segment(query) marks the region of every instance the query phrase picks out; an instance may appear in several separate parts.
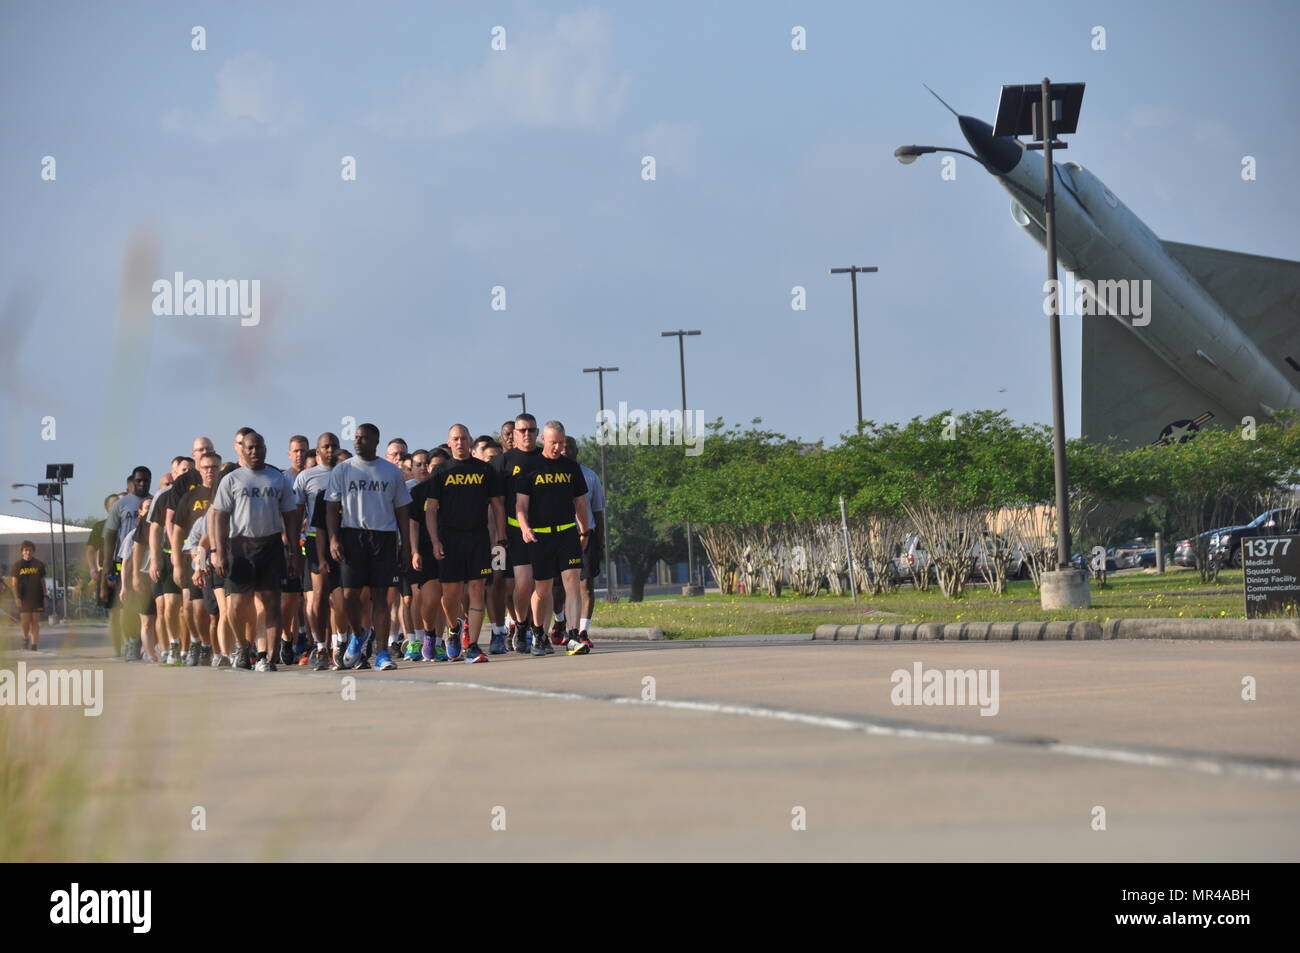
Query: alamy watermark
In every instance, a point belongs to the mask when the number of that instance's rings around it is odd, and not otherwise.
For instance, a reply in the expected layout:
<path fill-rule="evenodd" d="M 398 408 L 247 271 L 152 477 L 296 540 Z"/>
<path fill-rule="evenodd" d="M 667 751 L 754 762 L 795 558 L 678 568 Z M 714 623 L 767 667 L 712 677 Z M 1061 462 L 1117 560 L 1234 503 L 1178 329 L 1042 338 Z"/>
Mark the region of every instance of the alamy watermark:
<path fill-rule="evenodd" d="M 684 445 L 686 456 L 700 456 L 706 435 L 703 410 L 686 411 L 685 417 L 682 410 L 655 410 L 629 409 L 626 401 L 620 401 L 617 412 L 611 409 L 602 409 L 596 416 L 597 428 L 595 439 L 599 445 L 650 446 Z"/>
<path fill-rule="evenodd" d="M 153 314 L 157 316 L 241 316 L 241 326 L 257 326 L 260 322 L 260 279 L 185 279 L 182 272 L 176 272 L 173 279 L 157 279 L 151 287 L 155 295 L 152 305 Z"/>
<path fill-rule="evenodd" d="M 1043 306 L 1043 314 L 1050 317 L 1056 309 L 1061 316 L 1088 316 L 1103 315 L 1132 318 L 1132 327 L 1143 327 L 1149 325 L 1151 320 L 1151 279 L 1107 279 L 1096 281 L 1076 278 L 1067 271 L 1064 283 L 1053 278 L 1045 281 L 1042 289 L 1045 295 Z"/>
<path fill-rule="evenodd" d="M 891 702 L 897 706 L 980 706 L 980 716 L 995 716 L 999 710 L 999 669 L 978 669 L 954 670 L 924 669 L 920 661 L 914 663 L 912 670 L 898 669 L 891 674 Z"/>
<path fill-rule="evenodd" d="M 74 881 L 68 890 L 58 890 L 51 893 L 50 922 L 57 925 L 87 925 L 120 924 L 130 925 L 133 933 L 150 933 L 151 921 L 152 891 L 147 889 L 117 890 L 84 890 Z"/>
<path fill-rule="evenodd" d="M 19 662 L 16 671 L 0 668 L 0 707 L 82 707 L 84 716 L 97 717 L 103 713 L 103 669 L 52 669 L 34 668 L 29 671 L 25 662 Z"/>

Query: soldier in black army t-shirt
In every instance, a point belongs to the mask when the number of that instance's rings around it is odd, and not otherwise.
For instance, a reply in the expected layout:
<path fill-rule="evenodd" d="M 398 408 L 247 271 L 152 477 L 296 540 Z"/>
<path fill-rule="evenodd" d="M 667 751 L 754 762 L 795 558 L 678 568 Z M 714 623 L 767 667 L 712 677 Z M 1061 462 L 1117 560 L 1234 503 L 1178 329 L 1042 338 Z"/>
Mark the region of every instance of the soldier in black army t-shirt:
<path fill-rule="evenodd" d="M 560 421 L 549 421 L 543 430 L 543 453 L 532 460 L 515 480 L 516 512 L 523 539 L 529 544 L 533 578 L 537 584 L 532 600 L 533 634 L 533 655 L 545 654 L 546 629 L 551 610 L 551 587 L 543 584 L 559 574 L 566 592 L 566 619 L 576 620 L 580 617 L 582 553 L 588 542 L 591 517 L 585 497 L 588 487 L 578 464 L 564 456 L 566 434 Z M 569 655 L 587 654 L 591 648 L 579 639 L 577 629 L 569 629 L 566 650 Z"/>
<path fill-rule="evenodd" d="M 465 425 L 457 424 L 449 430 L 448 441 L 453 456 L 429 478 L 425 517 L 435 556 L 439 562 L 443 608 L 449 620 L 458 616 L 464 589 L 468 583 L 468 610 L 467 631 L 456 635 L 461 638 L 466 663 L 487 662 L 478 644 L 484 613 L 484 583 L 492 575 L 491 556 L 492 540 L 502 538 L 504 529 L 503 482 L 499 473 L 487 463 L 471 456 L 471 437 Z M 492 648 L 499 651 L 503 646 L 495 643 Z"/>

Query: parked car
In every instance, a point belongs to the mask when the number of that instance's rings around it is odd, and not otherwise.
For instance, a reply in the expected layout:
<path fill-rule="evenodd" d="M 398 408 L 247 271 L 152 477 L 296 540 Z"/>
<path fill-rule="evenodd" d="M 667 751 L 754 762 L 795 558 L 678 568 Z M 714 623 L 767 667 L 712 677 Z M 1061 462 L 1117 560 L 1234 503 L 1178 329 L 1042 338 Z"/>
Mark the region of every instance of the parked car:
<path fill-rule="evenodd" d="M 1246 525 L 1218 529 L 1210 539 L 1210 555 L 1221 564 L 1239 568 L 1242 564 L 1242 540 L 1259 536 L 1294 535 L 1300 532 L 1300 508 L 1289 507 L 1266 510 Z"/>
<path fill-rule="evenodd" d="M 935 570 L 930 556 L 923 541 L 918 534 L 912 533 L 898 547 L 898 554 L 893 561 L 893 572 L 895 580 L 904 581 L 918 577 L 923 572 L 928 573 L 931 579 L 935 579 Z M 991 537 L 987 533 L 980 539 L 972 542 L 970 553 L 971 558 L 970 569 L 971 576 L 982 576 L 984 567 L 990 566 L 992 558 L 989 551 L 995 547 L 989 545 Z M 997 537 L 999 547 L 1011 547 L 1012 551 L 1007 567 L 1007 577 L 1013 579 L 1029 579 L 1029 565 L 1022 548 L 1017 545 L 1013 547 L 1002 537 Z"/>
<path fill-rule="evenodd" d="M 1079 553 L 1072 556 L 1071 563 L 1075 568 L 1082 572 L 1089 572 L 1091 568 L 1092 553 L 1085 554 Z M 1121 567 L 1113 554 L 1108 553 L 1106 557 L 1105 566 L 1105 572 L 1109 573 L 1117 571 Z"/>
<path fill-rule="evenodd" d="M 1157 554 L 1155 548 L 1151 548 L 1142 551 L 1136 554 L 1136 568 L 1155 568 L 1157 561 Z"/>
<path fill-rule="evenodd" d="M 1193 539 L 1188 538 L 1178 541 L 1174 551 L 1173 560 L 1176 565 L 1193 568 L 1197 565 L 1196 559 L 1195 544 Z M 1209 538 L 1221 530 L 1209 530 L 1199 535 L 1208 542 Z"/>
<path fill-rule="evenodd" d="M 1124 569 L 1137 567 L 1139 563 L 1138 554 L 1151 548 L 1149 543 L 1143 538 L 1137 538 L 1115 545 L 1108 550 L 1108 554 L 1114 556 L 1119 568 Z"/>

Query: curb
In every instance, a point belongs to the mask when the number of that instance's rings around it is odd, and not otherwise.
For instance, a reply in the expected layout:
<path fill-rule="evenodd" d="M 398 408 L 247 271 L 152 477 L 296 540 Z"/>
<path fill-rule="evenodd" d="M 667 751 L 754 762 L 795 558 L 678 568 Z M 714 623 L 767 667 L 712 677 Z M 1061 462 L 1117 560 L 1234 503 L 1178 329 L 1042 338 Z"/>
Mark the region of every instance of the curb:
<path fill-rule="evenodd" d="M 1091 621 L 1065 622 L 1064 621 L 1035 622 L 891 623 L 874 623 L 855 625 L 821 625 L 816 630 L 813 641 L 1014 641 L 1099 640 L 1103 638 L 1102 624 Z"/>
<path fill-rule="evenodd" d="M 629 640 L 639 640 L 658 641 L 664 639 L 663 631 L 657 627 L 631 627 L 627 628 L 591 626 L 588 631 L 592 639 L 616 641 Z"/>
<path fill-rule="evenodd" d="M 1258 619 L 1254 620 L 1224 619 L 1124 619 L 1105 622 L 1103 639 L 1207 639 L 1245 641 L 1289 641 L 1300 640 L 1300 619 Z"/>
<path fill-rule="evenodd" d="M 1033 641 L 1123 639 L 1175 639 L 1253 641 L 1281 641 L 1300 640 L 1300 620 L 1273 620 L 1139 618 L 1108 621 L 1104 624 L 1096 621 L 999 622 L 927 623 L 873 623 L 854 625 L 821 625 L 816 630 L 813 641 Z"/>

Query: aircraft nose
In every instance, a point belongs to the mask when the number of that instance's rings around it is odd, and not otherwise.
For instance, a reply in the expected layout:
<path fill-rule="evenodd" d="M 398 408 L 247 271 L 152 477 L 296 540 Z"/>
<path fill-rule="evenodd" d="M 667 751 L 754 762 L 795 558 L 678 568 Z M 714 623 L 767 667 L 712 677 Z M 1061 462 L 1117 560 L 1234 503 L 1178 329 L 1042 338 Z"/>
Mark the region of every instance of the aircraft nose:
<path fill-rule="evenodd" d="M 958 116 L 959 124 L 963 134 L 975 153 L 980 157 L 988 168 L 996 174 L 1005 175 L 1014 169 L 1021 159 L 1024 151 L 1023 147 L 1013 136 L 995 137 L 989 124 L 970 116 Z"/>

